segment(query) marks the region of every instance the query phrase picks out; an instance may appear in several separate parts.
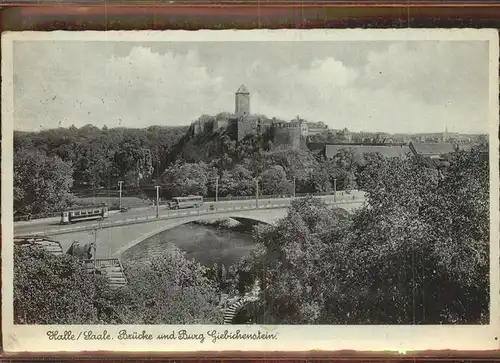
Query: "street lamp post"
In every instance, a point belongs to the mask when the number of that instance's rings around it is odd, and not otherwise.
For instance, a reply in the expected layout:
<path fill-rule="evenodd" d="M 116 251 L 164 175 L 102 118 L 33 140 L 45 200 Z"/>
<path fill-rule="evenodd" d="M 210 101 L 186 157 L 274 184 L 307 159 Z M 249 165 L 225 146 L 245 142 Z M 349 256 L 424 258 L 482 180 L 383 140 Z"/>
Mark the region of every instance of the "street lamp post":
<path fill-rule="evenodd" d="M 334 202 L 336 202 L 336 197 L 337 187 L 336 183 L 337 181 L 335 178 L 334 180 Z"/>
<path fill-rule="evenodd" d="M 160 186 L 155 186 L 156 190 L 156 218 L 160 217 L 159 216 L 159 194 Z"/>
<path fill-rule="evenodd" d="M 256 208 L 259 208 L 259 179 L 257 178 L 255 178 L 256 188 Z"/>
<path fill-rule="evenodd" d="M 293 180 L 293 196 L 295 199 L 296 195 L 296 177 L 294 177 Z"/>
<path fill-rule="evenodd" d="M 124 182 L 123 181 L 119 181 L 118 183 L 119 187 L 119 208 L 121 211 L 122 205 L 122 186 Z"/>
<path fill-rule="evenodd" d="M 96 261 L 97 243 L 97 234 L 98 230 L 102 227 L 98 226 L 100 227 L 96 227 L 93 229 L 94 235 L 94 240 L 93 247 L 91 244 L 90 248 L 92 252 L 91 258 L 93 265 L 93 274 L 97 273 L 96 272 Z"/>
<path fill-rule="evenodd" d="M 217 175 L 216 180 L 216 187 L 215 202 L 218 202 L 218 192 L 219 182 L 219 178 Z"/>

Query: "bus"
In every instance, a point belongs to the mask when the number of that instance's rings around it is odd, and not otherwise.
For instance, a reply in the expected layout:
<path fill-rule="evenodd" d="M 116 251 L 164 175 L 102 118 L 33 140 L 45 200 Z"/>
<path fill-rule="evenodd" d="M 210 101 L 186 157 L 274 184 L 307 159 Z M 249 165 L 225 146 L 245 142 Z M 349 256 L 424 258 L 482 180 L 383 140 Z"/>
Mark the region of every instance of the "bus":
<path fill-rule="evenodd" d="M 201 196 L 190 196 L 186 197 L 175 197 L 168 203 L 168 207 L 171 209 L 195 208 L 199 207 L 203 205 L 203 197 Z"/>
<path fill-rule="evenodd" d="M 61 213 L 61 224 L 68 224 L 77 222 L 82 221 L 96 220 L 100 220 L 104 219 L 108 217 L 108 207 L 105 205 L 101 205 L 97 206 L 81 207 L 67 210 Z"/>

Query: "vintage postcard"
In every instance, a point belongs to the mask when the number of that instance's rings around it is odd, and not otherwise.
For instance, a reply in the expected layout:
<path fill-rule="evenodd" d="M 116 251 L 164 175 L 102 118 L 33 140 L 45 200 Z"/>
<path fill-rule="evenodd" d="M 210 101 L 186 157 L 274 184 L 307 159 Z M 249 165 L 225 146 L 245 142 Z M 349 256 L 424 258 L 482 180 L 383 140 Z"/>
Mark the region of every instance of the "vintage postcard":
<path fill-rule="evenodd" d="M 2 299 L 3 348 L 8 352 L 117 351 L 191 352 L 196 351 L 357 351 L 482 350 L 499 349 L 499 80 L 499 40 L 496 30 L 295 30 L 123 32 L 15 32 L 2 35 Z"/>

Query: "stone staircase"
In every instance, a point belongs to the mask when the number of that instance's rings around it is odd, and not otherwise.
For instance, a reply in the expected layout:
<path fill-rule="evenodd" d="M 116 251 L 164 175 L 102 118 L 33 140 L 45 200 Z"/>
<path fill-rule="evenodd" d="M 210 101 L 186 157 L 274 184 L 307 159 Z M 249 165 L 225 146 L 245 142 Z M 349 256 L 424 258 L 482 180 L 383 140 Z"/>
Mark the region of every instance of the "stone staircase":
<path fill-rule="evenodd" d="M 97 258 L 99 259 L 85 260 L 83 262 L 86 270 L 90 273 L 95 273 L 100 274 L 104 276 L 108 279 L 110 288 L 115 289 L 124 286 L 128 283 L 127 279 L 123 271 L 123 268 L 119 259 L 117 258 Z"/>
<path fill-rule="evenodd" d="M 238 297 L 231 299 L 234 302 L 229 303 L 228 307 L 223 310 L 224 314 L 224 324 L 233 324 L 233 320 L 240 310 L 244 306 L 249 303 L 254 302 L 259 300 L 259 295 L 260 289 L 259 284 L 259 280 L 256 280 L 253 287 L 251 291 L 246 294 L 242 297 Z"/>

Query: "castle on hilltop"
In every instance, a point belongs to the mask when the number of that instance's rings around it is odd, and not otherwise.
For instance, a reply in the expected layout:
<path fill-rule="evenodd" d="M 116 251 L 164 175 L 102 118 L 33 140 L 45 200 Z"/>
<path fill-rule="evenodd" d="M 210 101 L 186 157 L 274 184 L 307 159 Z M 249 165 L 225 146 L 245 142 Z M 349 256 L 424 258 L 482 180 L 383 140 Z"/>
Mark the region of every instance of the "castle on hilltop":
<path fill-rule="evenodd" d="M 328 131 L 328 126 L 321 122 L 313 123 L 309 123 L 299 117 L 289 122 L 281 121 L 274 118 L 272 120 L 260 116 L 251 114 L 251 95 L 246 86 L 242 84 L 235 93 L 235 110 L 234 114 L 222 113 L 214 117 L 204 115 L 192 124 L 192 130 L 194 135 L 204 132 L 215 132 L 223 128 L 231 128 L 234 139 L 240 141 L 249 136 L 254 135 L 261 135 L 266 132 L 270 131 L 273 136 L 272 138 L 274 146 L 283 146 L 289 148 L 296 149 L 300 148 L 301 143 L 309 136 L 319 134 Z"/>
<path fill-rule="evenodd" d="M 274 119 L 270 120 L 256 115 L 252 115 L 250 111 L 250 93 L 243 83 L 235 93 L 235 102 L 236 130 L 237 140 L 240 141 L 246 137 L 251 135 L 262 134 L 267 131 L 271 131 L 273 135 L 273 144 L 283 146 L 287 146 L 293 149 L 300 149 L 301 140 L 308 136 L 307 122 L 299 118 L 290 122 L 285 122 Z"/>

